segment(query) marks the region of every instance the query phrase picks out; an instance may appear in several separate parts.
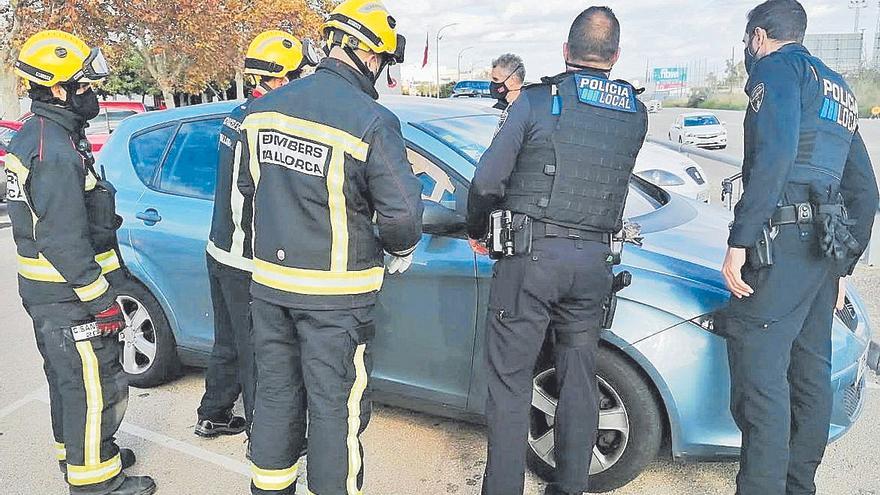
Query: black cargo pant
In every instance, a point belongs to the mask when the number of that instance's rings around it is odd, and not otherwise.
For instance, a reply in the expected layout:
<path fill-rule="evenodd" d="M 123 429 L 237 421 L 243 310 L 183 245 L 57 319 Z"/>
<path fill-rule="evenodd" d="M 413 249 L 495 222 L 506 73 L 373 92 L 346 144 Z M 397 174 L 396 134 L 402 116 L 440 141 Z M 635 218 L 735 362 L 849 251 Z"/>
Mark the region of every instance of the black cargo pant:
<path fill-rule="evenodd" d="M 748 266 L 743 269 L 743 278 L 756 292 L 749 298 L 735 299 L 717 316 L 716 327 L 727 339 L 731 381 L 731 412 L 742 433 L 742 454 L 737 482 L 739 495 L 800 495 L 816 493 L 814 477 L 827 445 L 832 407 L 831 372 L 831 330 L 839 280 L 830 271 L 830 263 L 818 255 L 816 236 L 811 226 L 784 225 L 774 242 L 774 266 L 757 270 Z"/>
<path fill-rule="evenodd" d="M 250 295 L 251 273 L 224 265 L 208 255 L 207 262 L 214 316 L 214 344 L 205 377 L 205 390 L 198 412 L 199 420 L 224 421 L 232 409 L 237 398 L 241 393 L 248 426 L 252 421 L 256 380 L 252 329 L 250 313 Z"/>
<path fill-rule="evenodd" d="M 298 458 L 304 442 L 307 424 L 303 398 L 307 398 L 309 443 L 307 456 L 309 492 L 314 495 L 360 495 L 363 482 L 363 450 L 359 438 L 369 422 L 371 410 L 369 377 L 372 369 L 372 358 L 368 347 L 374 335 L 373 306 L 346 310 L 301 310 L 287 308 L 257 299 L 252 306 L 258 377 L 255 413 L 251 436 L 252 458 L 252 494 L 294 494 L 298 475 Z"/>
<path fill-rule="evenodd" d="M 555 419 L 555 456 L 557 467 L 555 484 L 561 491 L 579 494 L 587 490 L 590 460 L 598 428 L 598 389 L 595 359 L 603 314 L 603 302 L 610 292 L 613 278 L 608 245 L 599 242 L 554 238 L 535 239 L 532 253 L 503 259 L 495 263 L 487 321 L 486 340 L 488 375 L 488 396 L 486 410 L 488 425 L 488 458 L 482 493 L 486 495 L 514 495 L 523 493 L 528 428 L 536 361 L 549 329 L 555 336 L 555 363 L 559 388 L 559 398 Z"/>
<path fill-rule="evenodd" d="M 48 383 L 52 426 L 57 460 L 67 462 L 67 477 L 71 493 L 106 494 L 118 487 L 124 479 L 119 451 L 114 437 L 123 419 L 128 400 L 128 382 L 119 360 L 120 348 L 117 337 L 101 337 L 79 342 L 73 340 L 71 327 L 94 319 L 82 304 L 74 302 L 40 305 L 26 305 L 26 309 L 33 320 L 37 345 L 44 361 L 44 369 Z"/>

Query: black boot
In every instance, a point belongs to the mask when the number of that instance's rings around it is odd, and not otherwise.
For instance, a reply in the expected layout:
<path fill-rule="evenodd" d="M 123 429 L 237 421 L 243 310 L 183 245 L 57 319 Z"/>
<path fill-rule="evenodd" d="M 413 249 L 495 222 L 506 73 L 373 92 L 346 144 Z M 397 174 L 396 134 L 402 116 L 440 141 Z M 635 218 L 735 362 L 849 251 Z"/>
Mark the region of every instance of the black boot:
<path fill-rule="evenodd" d="M 132 466 L 136 463 L 136 457 L 134 453 L 131 449 L 124 448 L 120 448 L 119 453 L 123 470 L 128 468 Z M 66 461 L 59 461 L 59 466 L 61 471 L 65 476 L 66 480 L 67 466 Z"/>
<path fill-rule="evenodd" d="M 547 485 L 544 492 L 544 495 L 582 495 L 582 492 L 571 492 L 565 491 L 557 487 L 553 483 Z"/>
<path fill-rule="evenodd" d="M 108 495 L 150 495 L 156 492 L 156 485 L 152 478 L 145 476 L 128 476 L 118 488 L 108 493 Z"/>
<path fill-rule="evenodd" d="M 245 417 L 235 416 L 230 413 L 228 417 L 221 420 L 200 419 L 194 429 L 194 433 L 198 436 L 205 438 L 213 438 L 222 435 L 237 435 L 247 430 L 247 425 Z"/>

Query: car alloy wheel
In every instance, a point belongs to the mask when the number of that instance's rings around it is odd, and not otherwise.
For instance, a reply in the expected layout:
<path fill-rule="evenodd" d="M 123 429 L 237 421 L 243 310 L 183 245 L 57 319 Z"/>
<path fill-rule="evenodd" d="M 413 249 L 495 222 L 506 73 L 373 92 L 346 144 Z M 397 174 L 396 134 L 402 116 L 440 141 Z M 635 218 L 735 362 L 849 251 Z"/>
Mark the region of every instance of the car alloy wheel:
<path fill-rule="evenodd" d="M 630 419 L 625 405 L 619 394 L 602 378 L 598 377 L 600 398 L 599 431 L 590 466 L 590 475 L 596 475 L 609 469 L 619 461 L 626 450 L 630 435 Z M 549 465 L 556 468 L 554 434 L 555 416 L 558 399 L 556 388 L 555 369 L 552 368 L 538 374 L 533 380 L 532 419 L 528 438 L 529 446 L 536 455 Z"/>
<path fill-rule="evenodd" d="M 119 333 L 119 339 L 123 347 L 120 357 L 124 371 L 131 375 L 141 375 L 150 369 L 156 359 L 157 345 L 157 336 L 151 315 L 144 304 L 131 296 L 123 295 L 117 299 L 122 308 L 127 323 L 126 328 Z"/>

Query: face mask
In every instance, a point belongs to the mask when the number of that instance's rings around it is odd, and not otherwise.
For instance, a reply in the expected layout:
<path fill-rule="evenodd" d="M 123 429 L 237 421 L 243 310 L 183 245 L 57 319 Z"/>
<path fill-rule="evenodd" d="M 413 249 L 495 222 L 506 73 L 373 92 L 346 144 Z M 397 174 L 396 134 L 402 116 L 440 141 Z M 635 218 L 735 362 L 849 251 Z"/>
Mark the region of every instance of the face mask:
<path fill-rule="evenodd" d="M 489 88 L 490 96 L 497 100 L 506 100 L 506 97 L 509 91 L 504 82 L 497 82 L 491 81 Z"/>
<path fill-rule="evenodd" d="M 67 103 L 71 110 L 82 117 L 87 121 L 92 119 L 98 116 L 100 109 L 97 95 L 91 87 L 81 94 L 77 94 L 75 88 L 67 88 L 68 94 L 67 99 Z"/>
<path fill-rule="evenodd" d="M 753 39 L 751 35 L 744 49 L 744 63 L 746 72 L 750 75 L 756 64 L 758 60 L 757 54 L 752 52 L 751 47 Z"/>

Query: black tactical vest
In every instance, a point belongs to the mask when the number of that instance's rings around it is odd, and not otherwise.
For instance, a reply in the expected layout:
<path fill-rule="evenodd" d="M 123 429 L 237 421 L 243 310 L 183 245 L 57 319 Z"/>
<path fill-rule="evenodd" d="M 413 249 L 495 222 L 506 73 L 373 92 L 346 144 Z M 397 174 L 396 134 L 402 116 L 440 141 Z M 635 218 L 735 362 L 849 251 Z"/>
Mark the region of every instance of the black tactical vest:
<path fill-rule="evenodd" d="M 566 227 L 603 232 L 618 232 L 622 227 L 622 217 L 632 172 L 646 132 L 647 122 L 645 107 L 636 98 L 637 92 L 630 84 L 584 73 L 578 73 L 545 80 L 546 89 L 553 94 L 554 107 L 545 109 L 560 117 L 550 140 L 526 142 L 521 150 L 506 192 L 504 207 L 518 213 L 524 213 L 537 220 Z"/>
<path fill-rule="evenodd" d="M 841 180 L 855 131 L 858 127 L 859 117 L 858 105 L 854 94 L 841 76 L 827 67 L 823 62 L 805 52 L 796 52 L 795 56 L 802 56 L 809 65 L 812 77 L 804 91 L 813 94 L 805 94 L 805 100 L 811 102 L 806 104 L 801 119 L 797 158 L 789 178 L 790 182 L 808 184 L 814 196 L 821 201 L 836 202 Z M 818 92 L 814 92 L 817 84 Z"/>

